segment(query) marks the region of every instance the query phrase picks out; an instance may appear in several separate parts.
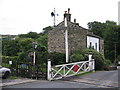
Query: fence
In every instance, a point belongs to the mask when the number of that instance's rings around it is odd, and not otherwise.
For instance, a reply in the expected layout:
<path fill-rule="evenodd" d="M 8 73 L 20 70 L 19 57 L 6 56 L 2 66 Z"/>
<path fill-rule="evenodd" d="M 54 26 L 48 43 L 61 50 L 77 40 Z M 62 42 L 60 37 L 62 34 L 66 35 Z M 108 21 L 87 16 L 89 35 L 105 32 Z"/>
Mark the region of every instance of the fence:
<path fill-rule="evenodd" d="M 95 70 L 95 64 L 94 66 L 95 63 L 93 58 L 92 60 L 92 55 L 89 55 L 89 60 L 87 61 L 78 62 L 66 64 L 59 65 L 53 66 L 51 66 L 51 61 L 49 58 L 48 63 L 48 68 L 47 79 L 50 80 L 63 79 L 61 78 L 73 76 L 78 74 L 86 72 L 93 71 Z"/>
<path fill-rule="evenodd" d="M 47 73 L 46 75 L 47 71 L 47 67 L 46 63 L 38 64 L 35 65 L 31 62 L 23 62 L 15 60 L 11 61 L 5 60 L 2 61 L 2 66 L 5 67 L 12 69 L 11 70 L 11 75 L 14 76 L 27 78 L 42 79 L 47 79 Z"/>

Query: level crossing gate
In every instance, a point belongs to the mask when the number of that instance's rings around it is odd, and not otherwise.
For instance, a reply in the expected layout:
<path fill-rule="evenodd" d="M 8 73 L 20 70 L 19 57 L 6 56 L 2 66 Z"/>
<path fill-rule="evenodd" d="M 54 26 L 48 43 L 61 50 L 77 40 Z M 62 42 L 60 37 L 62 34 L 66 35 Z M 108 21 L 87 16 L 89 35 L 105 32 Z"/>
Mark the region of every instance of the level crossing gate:
<path fill-rule="evenodd" d="M 59 65 L 51 66 L 51 61 L 49 58 L 48 63 L 47 78 L 49 80 L 54 80 L 61 79 L 67 77 L 73 76 L 81 73 L 89 72 L 90 71 L 94 71 L 95 69 L 95 62 L 93 58 L 92 60 L 92 55 L 89 55 L 89 60 L 88 61 L 84 61 L 71 63 Z"/>

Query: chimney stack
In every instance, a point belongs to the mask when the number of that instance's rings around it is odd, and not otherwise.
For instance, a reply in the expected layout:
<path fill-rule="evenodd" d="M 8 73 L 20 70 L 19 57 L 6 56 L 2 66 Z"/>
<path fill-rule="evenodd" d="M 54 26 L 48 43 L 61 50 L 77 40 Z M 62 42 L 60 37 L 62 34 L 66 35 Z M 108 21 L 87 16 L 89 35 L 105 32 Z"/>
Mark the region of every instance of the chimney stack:
<path fill-rule="evenodd" d="M 70 8 L 68 8 L 68 12 L 66 11 L 65 10 L 64 17 L 64 21 L 66 17 L 67 21 L 71 22 L 69 21 L 71 21 L 71 19 Z"/>

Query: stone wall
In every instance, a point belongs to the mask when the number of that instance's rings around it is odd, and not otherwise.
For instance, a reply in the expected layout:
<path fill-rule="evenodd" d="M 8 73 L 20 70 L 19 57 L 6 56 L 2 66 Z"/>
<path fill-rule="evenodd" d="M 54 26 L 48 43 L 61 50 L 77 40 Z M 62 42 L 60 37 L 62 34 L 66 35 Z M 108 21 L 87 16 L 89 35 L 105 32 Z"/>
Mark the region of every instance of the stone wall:
<path fill-rule="evenodd" d="M 65 37 L 64 39 L 65 35 L 64 32 L 65 34 L 64 30 L 51 30 L 50 32 L 49 30 L 48 37 L 48 52 L 57 52 L 64 53 L 65 51 Z"/>
<path fill-rule="evenodd" d="M 79 50 L 85 48 L 86 48 L 86 40 L 87 30 L 85 30 L 79 27 L 78 24 L 74 24 L 70 22 L 68 22 L 69 27 L 68 28 L 64 28 L 64 22 L 61 23 L 56 27 L 54 29 L 50 31 L 49 30 L 48 37 L 48 52 L 58 52 L 65 53 L 65 30 L 68 29 L 68 42 L 69 56 L 73 51 L 74 50 Z"/>
<path fill-rule="evenodd" d="M 86 48 L 86 33 L 87 35 L 86 30 L 78 29 L 76 30 L 72 29 L 74 30 L 69 30 L 68 33 L 69 49 L 69 54 L 70 54 L 75 50 L 80 50 L 84 48 Z"/>

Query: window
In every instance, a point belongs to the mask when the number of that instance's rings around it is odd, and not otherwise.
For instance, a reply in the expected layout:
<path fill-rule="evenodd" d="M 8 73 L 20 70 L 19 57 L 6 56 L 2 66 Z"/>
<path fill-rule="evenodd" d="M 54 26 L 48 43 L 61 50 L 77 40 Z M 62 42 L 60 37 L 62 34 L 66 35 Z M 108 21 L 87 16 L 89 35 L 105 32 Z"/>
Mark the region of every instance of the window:
<path fill-rule="evenodd" d="M 95 43 L 95 48 L 97 51 L 97 43 Z"/>
<path fill-rule="evenodd" d="M 90 49 L 92 46 L 92 42 L 90 42 Z"/>

